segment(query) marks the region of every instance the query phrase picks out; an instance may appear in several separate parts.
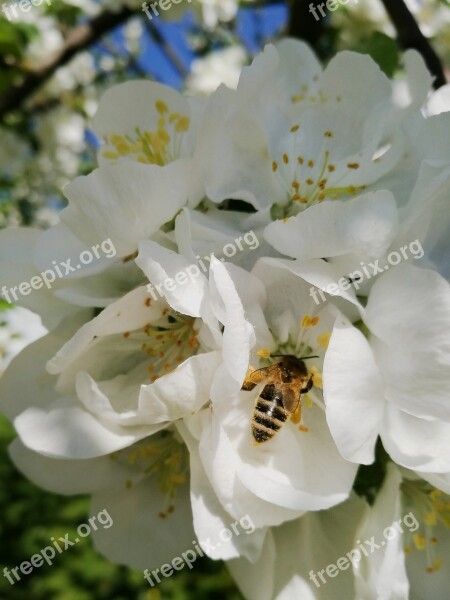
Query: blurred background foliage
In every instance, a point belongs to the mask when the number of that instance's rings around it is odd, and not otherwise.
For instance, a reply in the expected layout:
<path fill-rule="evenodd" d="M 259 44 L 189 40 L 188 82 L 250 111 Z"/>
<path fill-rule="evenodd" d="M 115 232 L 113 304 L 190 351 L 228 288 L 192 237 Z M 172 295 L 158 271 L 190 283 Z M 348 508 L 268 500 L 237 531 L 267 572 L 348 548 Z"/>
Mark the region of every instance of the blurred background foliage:
<path fill-rule="evenodd" d="M 325 62 L 339 50 L 348 49 L 370 54 L 389 77 L 401 77 L 401 50 L 410 47 L 419 49 L 436 77 L 436 87 L 443 84 L 450 64 L 450 1 L 442 0 L 352 0 L 317 21 L 309 11 L 310 0 L 195 0 L 177 5 L 159 18 L 147 19 L 138 0 L 52 0 L 12 18 L 11 12 L 0 12 L 0 228 L 20 225 L 46 228 L 58 221 L 58 213 L 65 204 L 63 187 L 75 177 L 95 169 L 98 143 L 89 125 L 103 91 L 120 81 L 146 78 L 167 84 L 185 92 L 209 94 L 222 82 L 235 87 L 241 70 L 268 43 L 288 34 L 307 40 Z M 182 570 L 151 590 L 140 572 L 113 565 L 101 557 L 87 539 L 56 558 L 53 566 L 44 565 L 12 586 L 0 576 L 0 600 L 172 600 L 222 598 L 237 600 L 241 598 L 223 564 L 199 558 L 192 571 Z M 88 498 L 62 498 L 38 489 L 13 468 L 6 450 L 15 433 L 9 423 L 0 416 L 0 566 L 15 567 L 47 545 L 51 537 L 73 536 L 77 526 L 88 519 Z M 0 374 L 19 349 L 44 332 L 37 317 L 25 310 L 11 307 L 0 299 Z M 415 18 L 411 21 L 405 18 L 405 10 Z"/>

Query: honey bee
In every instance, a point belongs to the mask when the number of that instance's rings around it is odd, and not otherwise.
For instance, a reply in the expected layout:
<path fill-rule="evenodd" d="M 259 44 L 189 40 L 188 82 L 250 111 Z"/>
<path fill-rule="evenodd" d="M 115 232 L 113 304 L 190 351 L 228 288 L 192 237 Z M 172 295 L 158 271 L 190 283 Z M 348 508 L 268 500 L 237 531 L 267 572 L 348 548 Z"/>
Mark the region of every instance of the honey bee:
<path fill-rule="evenodd" d="M 267 381 L 260 395 L 255 402 L 251 426 L 253 437 L 256 443 L 260 444 L 273 438 L 289 417 L 297 413 L 300 421 L 301 399 L 301 394 L 309 391 L 313 385 L 312 375 L 309 375 L 304 359 L 317 357 L 309 357 L 299 358 L 293 355 L 272 355 L 273 359 L 280 356 L 282 360 L 272 365 L 255 370 L 248 375 L 241 389 L 245 391 L 251 391 L 259 383 Z"/>

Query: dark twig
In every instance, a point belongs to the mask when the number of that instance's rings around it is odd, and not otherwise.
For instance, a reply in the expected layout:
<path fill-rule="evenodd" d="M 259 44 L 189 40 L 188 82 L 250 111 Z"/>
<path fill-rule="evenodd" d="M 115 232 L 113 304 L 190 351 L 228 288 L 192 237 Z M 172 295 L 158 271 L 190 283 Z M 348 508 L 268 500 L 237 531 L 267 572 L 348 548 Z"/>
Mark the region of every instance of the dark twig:
<path fill-rule="evenodd" d="M 389 16 L 397 31 L 399 45 L 404 49 L 416 49 L 422 56 L 429 70 L 435 78 L 433 85 L 436 90 L 447 83 L 442 64 L 438 56 L 431 45 L 429 41 L 422 33 L 416 21 L 403 0 L 381 0 Z"/>
<path fill-rule="evenodd" d="M 189 73 L 189 69 L 184 64 L 172 47 L 165 39 L 161 32 L 159 30 L 151 21 L 144 17 L 143 18 L 148 32 L 153 41 L 158 44 L 181 77 L 185 78 Z"/>
<path fill-rule="evenodd" d="M 69 32 L 62 47 L 37 69 L 27 73 L 19 84 L 8 89 L 0 99 L 0 117 L 13 110 L 21 107 L 27 99 L 53 75 L 58 68 L 66 64 L 77 54 L 88 47 L 107 33 L 125 21 L 134 14 L 133 10 L 125 7 L 117 13 L 105 12 L 97 16 L 87 23 L 77 26 Z"/>
<path fill-rule="evenodd" d="M 288 30 L 288 34 L 292 37 L 301 39 L 310 44 L 318 54 L 321 54 L 320 46 L 319 42 L 324 32 L 324 18 L 315 19 L 309 7 L 312 3 L 316 7 L 317 0 L 314 3 L 309 0 L 290 0 L 290 16 Z"/>

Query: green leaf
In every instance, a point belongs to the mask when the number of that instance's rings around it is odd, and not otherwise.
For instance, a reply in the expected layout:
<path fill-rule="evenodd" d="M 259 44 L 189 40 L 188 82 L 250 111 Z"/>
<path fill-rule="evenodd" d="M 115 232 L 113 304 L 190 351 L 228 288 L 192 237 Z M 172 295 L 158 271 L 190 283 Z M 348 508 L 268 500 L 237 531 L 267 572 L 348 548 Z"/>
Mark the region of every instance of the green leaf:
<path fill-rule="evenodd" d="M 400 53 L 396 41 L 383 33 L 376 31 L 370 35 L 368 39 L 358 44 L 354 50 L 364 54 L 369 54 L 387 76 L 391 78 L 399 67 L 400 61 Z"/>
<path fill-rule="evenodd" d="M 13 305 L 7 302 L 4 299 L 0 297 L 0 312 L 4 311 L 13 307 Z"/>
<path fill-rule="evenodd" d="M 0 55 L 11 55 L 15 57 L 20 57 L 24 50 L 24 38 L 19 29 L 5 18 L 0 16 Z"/>

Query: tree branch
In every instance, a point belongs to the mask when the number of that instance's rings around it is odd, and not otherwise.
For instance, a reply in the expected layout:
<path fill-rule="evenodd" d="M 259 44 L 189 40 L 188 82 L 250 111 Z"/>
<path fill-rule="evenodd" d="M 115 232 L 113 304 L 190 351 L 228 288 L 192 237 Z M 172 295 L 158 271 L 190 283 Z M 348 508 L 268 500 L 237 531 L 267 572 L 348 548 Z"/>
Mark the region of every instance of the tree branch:
<path fill-rule="evenodd" d="M 323 18 L 315 19 L 312 14 L 309 7 L 312 3 L 316 8 L 317 0 L 314 3 L 309 0 L 290 0 L 290 16 L 288 30 L 288 35 L 305 41 L 320 55 L 322 55 L 319 42 L 324 30 Z"/>
<path fill-rule="evenodd" d="M 443 67 L 439 58 L 432 47 L 429 41 L 422 33 L 416 21 L 403 0 L 381 0 L 389 16 L 397 31 L 399 45 L 404 49 L 416 49 L 422 56 L 429 70 L 435 77 L 433 85 L 436 90 L 447 83 Z"/>
<path fill-rule="evenodd" d="M 126 7 L 117 13 L 107 12 L 102 13 L 86 23 L 76 27 L 69 32 L 62 47 L 37 69 L 25 75 L 20 83 L 8 89 L 0 99 L 0 118 L 10 111 L 21 107 L 26 100 L 39 88 L 48 81 L 58 68 L 66 64 L 77 54 L 88 47 L 97 40 L 133 15 L 136 12 Z"/>

